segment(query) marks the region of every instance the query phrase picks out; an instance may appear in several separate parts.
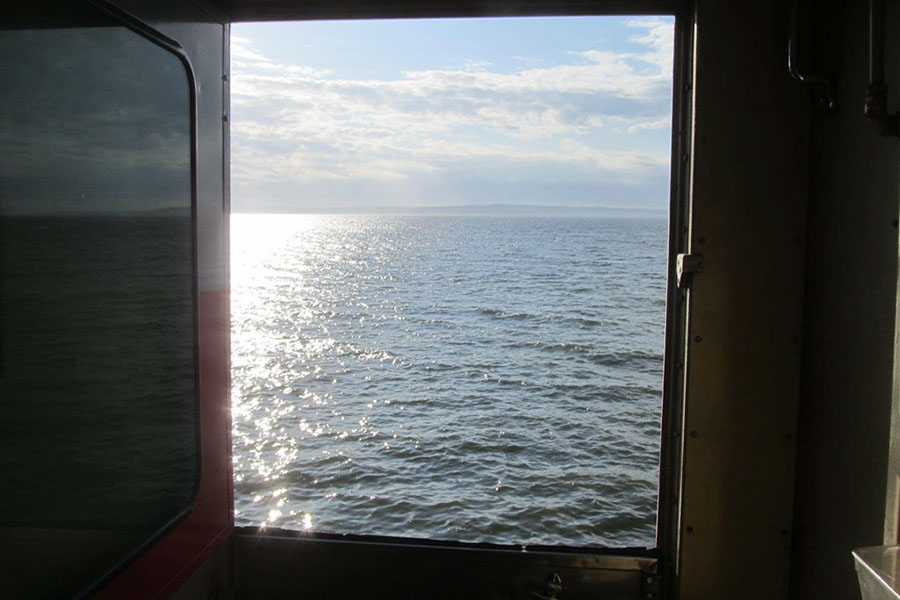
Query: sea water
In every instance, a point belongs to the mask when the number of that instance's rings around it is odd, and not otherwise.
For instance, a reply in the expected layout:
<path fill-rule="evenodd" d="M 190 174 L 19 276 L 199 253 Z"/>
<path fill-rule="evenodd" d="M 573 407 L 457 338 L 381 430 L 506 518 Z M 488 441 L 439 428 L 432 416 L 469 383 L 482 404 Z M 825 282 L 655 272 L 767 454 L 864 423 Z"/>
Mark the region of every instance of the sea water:
<path fill-rule="evenodd" d="M 232 384 L 236 524 L 243 525 L 479 542 L 580 546 L 654 546 L 655 534 L 663 360 L 667 223 L 664 219 L 594 218 L 506 218 L 373 215 L 236 215 L 231 216 Z"/>

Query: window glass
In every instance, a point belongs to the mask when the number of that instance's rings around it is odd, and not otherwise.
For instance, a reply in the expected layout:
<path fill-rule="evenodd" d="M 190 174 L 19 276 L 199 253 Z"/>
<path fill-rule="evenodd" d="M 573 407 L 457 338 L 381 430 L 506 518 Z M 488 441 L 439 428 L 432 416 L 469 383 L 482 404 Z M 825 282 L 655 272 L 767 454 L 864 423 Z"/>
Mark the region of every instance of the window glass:
<path fill-rule="evenodd" d="M 598 547 L 655 546 L 666 289 L 673 18 L 590 18 L 459 19 L 248 24 L 232 28 L 232 354 L 236 522 L 244 525 L 480 542 Z"/>
<path fill-rule="evenodd" d="M 190 89 L 187 71 L 176 55 L 88 7 L 62 3 L 44 8 L 41 19 L 11 19 L 16 26 L 0 31 L 0 267 L 3 271 L 0 292 L 0 469 L 4 491 L 0 498 L 4 593 L 13 597 L 66 597 L 82 589 L 188 509 L 195 493 L 198 454 L 195 361 Z"/>

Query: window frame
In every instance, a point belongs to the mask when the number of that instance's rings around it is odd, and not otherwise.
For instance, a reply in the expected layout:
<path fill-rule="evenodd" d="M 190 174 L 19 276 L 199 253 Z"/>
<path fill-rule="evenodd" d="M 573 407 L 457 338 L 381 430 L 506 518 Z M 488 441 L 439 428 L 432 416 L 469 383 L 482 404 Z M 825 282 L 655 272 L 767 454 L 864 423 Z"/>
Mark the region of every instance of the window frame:
<path fill-rule="evenodd" d="M 386 555 L 385 564 L 408 548 L 440 549 L 453 559 L 485 551 L 522 563 L 525 552 L 534 554 L 529 562 L 545 560 L 549 555 L 566 564 L 577 564 L 577 557 L 592 557 L 594 568 L 616 570 L 625 567 L 650 577 L 649 590 L 653 593 L 671 594 L 675 592 L 680 544 L 682 471 L 684 459 L 683 435 L 689 290 L 677 287 L 676 256 L 688 252 L 690 229 L 690 175 L 693 126 L 694 16 L 691 3 L 686 0 L 590 0 L 586 2 L 531 0 L 525 3 L 492 0 L 486 3 L 467 2 L 442 4 L 411 2 L 372 6 L 358 0 L 343 0 L 335 4 L 303 6 L 284 0 L 261 4 L 225 0 L 232 22 L 333 20 L 582 16 L 673 16 L 674 28 L 670 182 L 664 357 L 656 547 L 650 548 L 537 546 L 509 544 L 471 543 L 427 539 L 295 531 L 268 526 L 263 532 L 251 527 L 236 527 L 238 555 L 242 546 L 262 552 L 280 546 L 288 556 L 317 547 L 343 546 L 348 549 L 361 545 L 376 549 Z"/>

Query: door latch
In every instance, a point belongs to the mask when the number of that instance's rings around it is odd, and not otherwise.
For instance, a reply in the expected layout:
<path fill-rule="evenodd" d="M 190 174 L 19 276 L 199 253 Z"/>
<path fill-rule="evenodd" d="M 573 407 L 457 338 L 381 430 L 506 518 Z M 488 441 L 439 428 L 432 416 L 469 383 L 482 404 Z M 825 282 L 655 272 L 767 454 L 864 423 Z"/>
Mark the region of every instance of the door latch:
<path fill-rule="evenodd" d="M 541 590 L 537 592 L 533 592 L 531 595 L 531 600 L 558 600 L 558 595 L 563 591 L 561 578 L 558 573 L 554 572 L 550 574 Z"/>
<path fill-rule="evenodd" d="M 703 268 L 703 256 L 699 254 L 678 254 L 676 258 L 676 275 L 678 288 L 683 289 L 690 287 L 693 278 L 693 274 L 702 272 Z"/>

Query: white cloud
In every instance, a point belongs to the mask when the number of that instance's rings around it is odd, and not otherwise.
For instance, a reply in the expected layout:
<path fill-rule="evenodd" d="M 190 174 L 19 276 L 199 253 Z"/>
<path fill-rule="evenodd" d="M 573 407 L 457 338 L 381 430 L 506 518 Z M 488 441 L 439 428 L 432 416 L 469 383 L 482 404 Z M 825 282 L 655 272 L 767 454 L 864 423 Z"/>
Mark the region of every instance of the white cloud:
<path fill-rule="evenodd" d="M 661 72 L 671 77 L 673 62 L 674 40 L 674 29 L 670 22 L 656 19 L 632 19 L 626 24 L 630 27 L 645 30 L 644 35 L 630 36 L 630 41 L 648 46 L 650 50 L 643 54 L 643 59 L 657 66 Z"/>
<path fill-rule="evenodd" d="M 236 65 L 236 61 L 264 61 L 267 59 L 264 56 L 254 51 L 250 47 L 251 43 L 248 39 L 241 37 L 232 35 L 230 39 L 230 54 L 232 63 Z"/>
<path fill-rule="evenodd" d="M 635 133 L 642 130 L 655 130 L 669 128 L 671 125 L 671 116 L 665 116 L 653 121 L 641 121 L 629 126 L 627 130 L 630 133 Z"/>
<path fill-rule="evenodd" d="M 672 23 L 637 18 L 627 24 L 640 32 L 628 39 L 642 50 L 621 52 L 573 49 L 568 64 L 530 67 L 501 73 L 489 62 L 467 62 L 464 67 L 408 71 L 391 80 L 340 79 L 333 73 L 307 65 L 275 63 L 257 50 L 246 38 L 232 37 L 232 173 L 239 190 L 264 182 L 295 183 L 299 191 L 314 182 L 348 180 L 397 181 L 455 175 L 488 164 L 527 169 L 549 164 L 567 172 L 581 171 L 598 181 L 636 182 L 668 172 L 668 143 L 640 150 L 597 143 L 599 131 L 620 130 L 632 135 L 667 127 L 670 119 Z"/>

